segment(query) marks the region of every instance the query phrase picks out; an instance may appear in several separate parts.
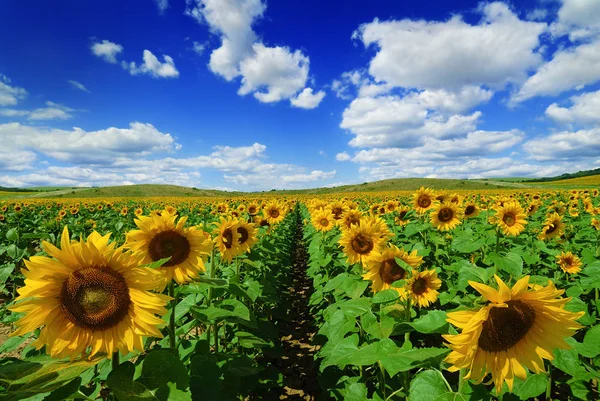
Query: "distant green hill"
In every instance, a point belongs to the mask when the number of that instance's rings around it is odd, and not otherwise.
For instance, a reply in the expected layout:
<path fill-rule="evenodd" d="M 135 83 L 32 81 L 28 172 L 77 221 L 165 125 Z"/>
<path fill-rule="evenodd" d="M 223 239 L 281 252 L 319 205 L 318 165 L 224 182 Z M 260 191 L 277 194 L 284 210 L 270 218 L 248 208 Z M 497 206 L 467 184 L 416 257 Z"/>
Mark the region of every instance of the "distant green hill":
<path fill-rule="evenodd" d="M 491 180 L 496 180 L 515 181 L 531 183 L 540 182 L 548 182 L 565 180 L 591 176 L 600 175 L 600 168 L 596 168 L 598 169 L 580 171 L 576 173 L 566 173 L 558 176 L 537 178 L 519 178 L 521 179 L 513 178 L 505 178 L 507 179 L 500 178 Z"/>
<path fill-rule="evenodd" d="M 80 188 L 62 189 L 54 191 L 48 191 L 41 193 L 37 193 L 33 196 L 45 198 L 47 197 L 72 198 L 85 198 L 134 197 L 187 197 L 222 196 L 224 197 L 242 194 L 241 192 L 230 192 L 214 190 L 192 188 L 172 185 L 144 184 L 138 185 L 114 186 L 107 187 L 89 188 Z"/>

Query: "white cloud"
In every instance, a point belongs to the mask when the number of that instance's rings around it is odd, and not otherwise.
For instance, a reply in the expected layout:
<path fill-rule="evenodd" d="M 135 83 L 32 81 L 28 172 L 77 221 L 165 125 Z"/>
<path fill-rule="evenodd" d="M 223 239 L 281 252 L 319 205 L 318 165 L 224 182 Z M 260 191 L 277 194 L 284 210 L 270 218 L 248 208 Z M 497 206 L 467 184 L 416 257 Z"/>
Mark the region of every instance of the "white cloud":
<path fill-rule="evenodd" d="M 155 2 L 159 11 L 160 14 L 163 14 L 169 6 L 169 0 L 155 0 Z"/>
<path fill-rule="evenodd" d="M 600 37 L 595 42 L 583 44 L 574 48 L 569 48 L 557 51 L 551 60 L 545 64 L 532 76 L 526 81 L 517 94 L 512 97 L 512 102 L 520 102 L 536 96 L 553 95 L 557 95 L 567 90 L 575 88 L 579 89 L 600 80 Z"/>
<path fill-rule="evenodd" d="M 211 54 L 209 65 L 212 72 L 221 76 L 230 81 L 239 75 L 239 64 L 252 50 L 252 45 L 256 39 L 256 35 L 252 29 L 252 24 L 263 15 L 266 5 L 260 0 L 193 0 L 193 6 L 186 9 L 186 14 L 191 16 L 201 23 L 206 23 L 214 34 L 221 36 L 222 43 L 220 47 L 214 50 Z"/>
<path fill-rule="evenodd" d="M 179 72 L 176 67 L 172 58 L 167 55 L 163 55 L 164 63 L 161 63 L 155 55 L 147 49 L 143 51 L 143 64 L 137 66 L 135 62 L 131 62 L 128 64 L 124 62 L 122 63 L 123 68 L 128 69 L 131 75 L 145 74 L 153 77 L 154 78 L 176 78 L 179 76 Z"/>
<path fill-rule="evenodd" d="M 585 39 L 600 33 L 600 3 L 596 0 L 562 0 L 562 5 L 558 12 L 558 18 L 557 22 L 553 24 L 551 28 L 554 35 L 563 35 L 568 33 L 571 41 L 576 41 L 581 39 Z"/>
<path fill-rule="evenodd" d="M 584 130 L 573 132 L 566 131 L 552 134 L 544 137 L 540 137 L 527 142 L 522 146 L 529 154 L 532 159 L 540 161 L 561 160 L 567 161 L 576 160 L 580 160 L 583 158 L 598 158 L 600 154 L 600 127 Z"/>
<path fill-rule="evenodd" d="M 456 89 L 468 85 L 502 87 L 509 82 L 518 82 L 526 78 L 526 73 L 541 64 L 543 59 L 536 49 L 540 46 L 539 36 L 546 28 L 546 24 L 521 20 L 504 3 L 494 2 L 483 5 L 479 10 L 483 17 L 479 24 L 473 25 L 464 22 L 460 16 L 455 16 L 446 22 L 434 22 L 406 20 L 397 21 L 393 20 L 384 22 L 377 20 L 363 25 L 355 32 L 354 37 L 359 39 L 367 46 L 376 45 L 378 50 L 369 67 L 369 73 L 378 82 L 385 82 L 398 87 L 428 89 Z"/>
<path fill-rule="evenodd" d="M 548 15 L 548 10 L 543 8 L 537 8 L 532 10 L 527 13 L 527 18 L 528 20 L 541 21 L 545 19 Z"/>
<path fill-rule="evenodd" d="M 336 160 L 341 161 L 347 161 L 351 160 L 351 156 L 346 152 L 343 152 L 336 154 Z"/>
<path fill-rule="evenodd" d="M 73 80 L 68 80 L 69 83 L 75 88 L 88 93 L 91 93 L 84 85 L 77 81 Z"/>
<path fill-rule="evenodd" d="M 229 82 L 241 76 L 241 86 L 238 91 L 239 95 L 253 94 L 260 102 L 269 103 L 289 99 L 294 107 L 307 108 L 316 108 L 325 94 L 321 90 L 313 95 L 312 88 L 305 88 L 309 70 L 309 58 L 299 50 L 292 50 L 285 46 L 267 46 L 259 40 L 252 27 L 255 21 L 263 16 L 267 5 L 261 0 L 189 0 L 186 14 L 192 17 L 202 24 L 207 24 L 213 34 L 220 36 L 222 46 L 213 50 L 210 57 L 209 67 L 212 72 L 223 77 Z"/>
<path fill-rule="evenodd" d="M 119 44 L 114 43 L 107 40 L 102 40 L 102 42 L 94 42 L 91 47 L 92 53 L 98 57 L 102 58 L 107 62 L 115 64 L 117 61 L 116 56 L 123 51 L 123 46 Z"/>
<path fill-rule="evenodd" d="M 307 109 L 313 109 L 317 107 L 321 102 L 325 96 L 325 92 L 321 91 L 314 93 L 312 88 L 306 88 L 301 92 L 294 98 L 290 99 L 291 104 L 295 107 Z"/>
<path fill-rule="evenodd" d="M 320 170 L 313 170 L 307 174 L 303 174 L 283 175 L 281 178 L 282 181 L 286 183 L 301 183 L 319 181 L 325 180 L 333 178 L 336 174 L 335 170 L 329 172 L 325 172 Z"/>
<path fill-rule="evenodd" d="M 32 168 L 32 163 L 36 160 L 36 156 L 33 152 L 25 150 L 9 150 L 11 151 L 0 150 L 0 171 L 21 171 Z"/>
<path fill-rule="evenodd" d="M 28 113 L 27 118 L 31 120 L 63 120 L 67 119 L 72 118 L 71 112 L 75 111 L 75 110 L 66 106 L 49 101 L 45 102 L 47 107 L 42 108 L 38 108 Z"/>
<path fill-rule="evenodd" d="M 203 54 L 206 48 L 206 44 L 202 44 L 196 41 L 193 41 L 193 44 L 192 49 L 196 54 L 201 55 Z"/>
<path fill-rule="evenodd" d="M 10 109 L 0 109 L 0 116 L 11 117 L 20 117 L 25 116 L 29 114 L 29 111 L 24 110 Z"/>
<path fill-rule="evenodd" d="M 573 105 L 570 107 L 562 107 L 555 103 L 551 104 L 546 110 L 546 115 L 559 123 L 575 123 L 580 125 L 593 124 L 600 124 L 600 90 L 595 92 L 586 93 L 578 96 L 574 96 L 570 99 Z"/>
<path fill-rule="evenodd" d="M 145 124 L 136 122 L 130 124 L 130 128 L 117 128 L 113 127 L 103 130 L 86 132 L 80 128 L 74 128 L 72 131 L 29 126 L 16 123 L 0 124 L 0 141 L 5 149 L 21 150 L 30 149 L 64 162 L 71 162 L 85 164 L 112 162 L 116 157 L 123 156 L 131 157 L 147 155 L 153 153 L 171 151 L 179 147 L 171 135 L 162 133 L 150 124 Z"/>
<path fill-rule="evenodd" d="M 266 103 L 275 102 L 292 97 L 305 86 L 308 77 L 309 59 L 298 50 L 292 53 L 287 47 L 268 47 L 260 43 L 254 43 L 253 48 L 254 54 L 246 58 L 240 63 L 240 72 L 242 76 L 242 85 L 238 91 L 241 96 L 251 93 L 260 101 Z"/>
<path fill-rule="evenodd" d="M 0 75 L 0 106 L 12 106 L 17 104 L 19 100 L 24 99 L 27 95 L 27 91 L 24 89 L 19 87 L 11 86 L 11 82 L 9 78 L 1 74 Z"/>

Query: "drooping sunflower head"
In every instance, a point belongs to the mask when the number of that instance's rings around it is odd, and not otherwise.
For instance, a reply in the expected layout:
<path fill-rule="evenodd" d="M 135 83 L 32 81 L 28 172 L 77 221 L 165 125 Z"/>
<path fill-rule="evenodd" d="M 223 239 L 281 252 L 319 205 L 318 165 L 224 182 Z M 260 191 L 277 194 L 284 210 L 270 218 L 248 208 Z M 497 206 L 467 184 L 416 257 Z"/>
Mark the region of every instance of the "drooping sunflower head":
<path fill-rule="evenodd" d="M 524 230 L 527 223 L 525 214 L 520 204 L 516 201 L 512 201 L 508 202 L 504 202 L 502 206 L 496 207 L 496 223 L 505 235 L 517 236 Z"/>
<path fill-rule="evenodd" d="M 480 210 L 476 203 L 474 202 L 468 202 L 465 206 L 463 211 L 463 215 L 465 219 L 476 217 L 479 214 Z"/>
<path fill-rule="evenodd" d="M 435 198 L 435 194 L 433 190 L 428 188 L 421 187 L 413 196 L 413 202 L 415 210 L 419 214 L 424 214 L 428 210 L 433 207 L 434 202 Z"/>
<path fill-rule="evenodd" d="M 571 274 L 575 274 L 581 271 L 582 262 L 579 257 L 571 252 L 563 252 L 557 256 L 557 262 L 561 269 L 566 273 Z"/>
<path fill-rule="evenodd" d="M 441 287 L 441 281 L 438 277 L 435 269 L 420 272 L 413 269 L 412 276 L 407 280 L 405 288 L 413 304 L 417 305 L 420 307 L 428 307 L 429 305 L 437 300 L 439 294 L 437 290 Z"/>
<path fill-rule="evenodd" d="M 222 217 L 219 223 L 214 223 L 217 225 L 213 232 L 215 245 L 219 251 L 223 260 L 230 261 L 236 256 L 244 252 L 244 248 L 240 244 L 241 233 L 238 231 L 239 223 L 238 219 L 226 218 Z"/>
<path fill-rule="evenodd" d="M 174 278 L 180 285 L 188 282 L 205 270 L 204 262 L 212 249 L 211 241 L 202 230 L 195 227 L 185 227 L 188 217 L 182 217 L 177 221 L 177 216 L 164 210 L 149 216 L 140 216 L 134 220 L 139 230 L 132 230 L 127 234 L 125 247 L 131 250 L 136 256 L 141 257 L 141 264 L 149 264 L 163 259 L 170 258 L 159 268 L 166 274 L 166 284 Z"/>
<path fill-rule="evenodd" d="M 251 247 L 255 245 L 258 242 L 257 231 L 254 224 L 249 223 L 242 221 L 238 221 L 237 229 L 236 229 L 239 236 L 239 240 L 238 238 L 239 245 L 242 249 L 242 253 L 250 251 Z"/>
<path fill-rule="evenodd" d="M 435 227 L 440 231 L 448 231 L 453 229 L 461 223 L 458 214 L 458 207 L 455 203 L 449 202 L 443 203 L 438 203 L 433 209 L 430 216 L 431 224 Z"/>
<path fill-rule="evenodd" d="M 350 264 L 361 263 L 365 266 L 368 258 L 376 251 L 386 244 L 387 239 L 382 238 L 375 226 L 371 221 L 364 219 L 360 225 L 354 225 L 349 229 L 343 231 L 339 243 L 343 248 L 343 250 L 347 257 Z"/>
<path fill-rule="evenodd" d="M 9 309 L 15 312 L 24 312 L 25 316 L 17 322 L 18 329 L 10 335 L 21 335 L 42 327 L 39 336 L 34 344 L 38 350 L 45 346 L 47 353 L 54 357 L 68 357 L 73 359 L 81 355 L 91 357 L 100 352 L 107 354 L 109 359 L 116 350 L 126 354 L 134 350 L 143 351 L 142 337 L 152 336 L 162 338 L 159 329 L 166 324 L 156 315 L 164 315 L 169 297 L 149 292 L 164 282 L 164 275 L 156 270 L 138 267 L 139 258 L 123 253 L 123 248 L 115 249 L 114 243 L 109 243 L 110 234 L 102 236 L 94 232 L 84 241 L 72 242 L 66 226 L 61 236 L 61 250 L 48 242 L 42 244 L 49 257 L 34 256 L 24 263 L 25 287 L 19 288 L 19 296 Z"/>
<path fill-rule="evenodd" d="M 505 381 L 512 392 L 514 376 L 526 381 L 527 373 L 524 367 L 535 373 L 545 372 L 543 359 L 553 360 L 553 350 L 570 348 L 563 338 L 569 337 L 582 326 L 575 322 L 584 312 L 573 313 L 564 309 L 570 298 L 559 298 L 564 291 L 556 289 L 550 281 L 546 287 L 529 288 L 529 275 L 521 279 L 510 290 L 499 277 L 495 276 L 498 286 L 497 290 L 483 284 L 469 281 L 470 285 L 490 303 L 476 310 L 447 313 L 447 321 L 461 329 L 462 333 L 455 335 L 448 334 L 443 336 L 452 350 L 445 360 L 451 364 L 450 371 L 467 370 L 465 378 L 481 383 L 489 373 L 498 393 Z"/>
<path fill-rule="evenodd" d="M 547 218 L 542 229 L 542 231 L 538 237 L 543 240 L 548 240 L 555 237 L 560 237 L 564 232 L 565 225 L 562 221 L 562 217 L 556 213 L 551 213 Z"/>
<path fill-rule="evenodd" d="M 337 202 L 332 202 L 329 206 L 329 208 L 334 217 L 335 220 L 340 220 L 345 212 L 349 210 L 348 206 L 342 201 L 335 201 Z"/>
<path fill-rule="evenodd" d="M 406 290 L 402 287 L 392 287 L 393 283 L 399 280 L 405 280 L 408 276 L 408 272 L 401 266 L 397 263 L 396 258 L 400 259 L 412 268 L 416 268 L 422 264 L 422 257 L 418 256 L 416 250 L 409 253 L 393 245 L 390 245 L 383 250 L 375 252 L 372 257 L 367 260 L 367 270 L 362 279 L 372 281 L 372 289 L 373 293 L 392 288 L 396 290 L 402 298 L 406 298 Z"/>

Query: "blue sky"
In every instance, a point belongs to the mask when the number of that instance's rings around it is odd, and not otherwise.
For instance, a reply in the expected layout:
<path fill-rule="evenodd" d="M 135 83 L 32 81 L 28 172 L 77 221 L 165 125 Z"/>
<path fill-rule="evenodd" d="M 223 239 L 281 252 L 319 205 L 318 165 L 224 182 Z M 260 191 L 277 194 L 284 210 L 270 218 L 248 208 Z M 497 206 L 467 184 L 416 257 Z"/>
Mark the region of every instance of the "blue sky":
<path fill-rule="evenodd" d="M 74 186 L 166 183 L 207 188 L 258 190 L 328 186 L 397 177 L 453 177 L 546 176 L 600 167 L 600 3 L 596 0 L 528 0 L 507 2 L 437 1 L 205 0 L 74 1 L 3 2 L 0 11 L 0 186 L 68 185 Z"/>

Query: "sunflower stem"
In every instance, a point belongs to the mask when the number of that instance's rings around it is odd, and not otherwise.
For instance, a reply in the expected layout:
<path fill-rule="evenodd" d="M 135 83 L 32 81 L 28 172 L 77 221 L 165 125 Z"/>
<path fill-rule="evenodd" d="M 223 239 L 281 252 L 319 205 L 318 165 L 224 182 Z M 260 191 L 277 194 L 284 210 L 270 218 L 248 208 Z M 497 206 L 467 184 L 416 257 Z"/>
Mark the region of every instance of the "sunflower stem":
<path fill-rule="evenodd" d="M 169 322 L 170 334 L 170 347 L 173 351 L 177 351 L 176 339 L 175 314 L 175 310 L 177 302 L 174 292 L 174 283 L 172 279 L 169 285 L 169 296 L 173 298 L 171 302 L 172 304 L 171 313 Z"/>
<path fill-rule="evenodd" d="M 382 394 L 384 399 L 386 398 L 386 377 L 385 370 L 382 363 L 379 360 L 378 363 L 378 367 L 379 365 L 381 379 L 380 384 L 380 390 Z"/>
<path fill-rule="evenodd" d="M 464 381 L 465 369 L 460 369 L 459 374 L 458 390 L 458 394 L 462 394 L 463 390 Z"/>
<path fill-rule="evenodd" d="M 545 396 L 546 401 L 550 401 L 552 400 L 551 396 L 552 382 L 552 364 L 549 364 L 548 373 L 548 381 L 546 389 Z"/>
<path fill-rule="evenodd" d="M 113 371 L 117 369 L 120 364 L 120 356 L 118 351 L 116 352 L 114 352 L 112 356 L 112 369 Z"/>

